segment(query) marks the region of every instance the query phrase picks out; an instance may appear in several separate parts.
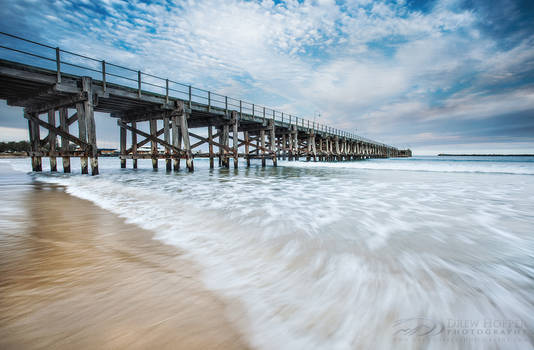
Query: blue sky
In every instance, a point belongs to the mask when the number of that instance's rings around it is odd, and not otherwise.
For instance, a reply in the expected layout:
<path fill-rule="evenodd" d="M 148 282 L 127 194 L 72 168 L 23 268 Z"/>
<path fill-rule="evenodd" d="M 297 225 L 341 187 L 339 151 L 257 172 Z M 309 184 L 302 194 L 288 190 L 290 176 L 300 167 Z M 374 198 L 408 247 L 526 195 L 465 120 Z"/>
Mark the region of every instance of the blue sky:
<path fill-rule="evenodd" d="M 311 119 L 320 112 L 321 122 L 399 147 L 410 147 L 420 154 L 443 152 L 534 152 L 534 6 L 532 1 L 439 0 L 435 1 L 252 1 L 119 1 L 19 0 L 0 2 L 2 13 L 0 30 L 148 72 L 268 106 Z M 0 102 L 0 139 L 26 138 L 25 124 L 19 109 L 10 108 Z M 99 138 L 103 145 L 113 145 L 119 133 L 109 119 L 99 115 Z"/>

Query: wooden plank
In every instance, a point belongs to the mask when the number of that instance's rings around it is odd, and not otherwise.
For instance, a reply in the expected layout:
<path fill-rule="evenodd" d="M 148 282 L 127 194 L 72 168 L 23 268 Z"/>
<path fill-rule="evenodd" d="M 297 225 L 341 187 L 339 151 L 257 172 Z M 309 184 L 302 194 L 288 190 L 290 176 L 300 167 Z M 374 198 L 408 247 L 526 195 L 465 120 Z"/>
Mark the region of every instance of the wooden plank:
<path fill-rule="evenodd" d="M 39 113 L 43 113 L 49 111 L 47 110 L 63 107 L 70 107 L 75 105 L 76 103 L 86 101 L 88 97 L 87 94 L 82 92 L 78 94 L 70 96 L 61 97 L 50 102 L 40 103 L 35 103 L 31 104 L 29 101 L 27 107 L 29 112 Z"/>

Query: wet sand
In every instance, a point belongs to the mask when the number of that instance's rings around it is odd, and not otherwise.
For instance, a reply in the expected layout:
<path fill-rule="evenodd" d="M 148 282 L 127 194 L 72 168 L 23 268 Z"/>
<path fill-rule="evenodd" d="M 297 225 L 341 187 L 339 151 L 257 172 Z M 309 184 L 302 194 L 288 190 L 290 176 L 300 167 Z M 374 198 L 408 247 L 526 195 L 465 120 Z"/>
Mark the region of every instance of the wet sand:
<path fill-rule="evenodd" d="M 204 288 L 199 278 L 199 269 L 178 250 L 151 239 L 152 233 L 143 230 L 88 202 L 66 194 L 62 188 L 38 183 L 26 183 L 14 184 L 4 180 L 0 187 L 0 237 L 0 349 L 37 349 L 44 348 L 67 349 L 147 349 L 237 349 L 248 348 L 244 339 L 225 317 L 226 305 L 216 296 Z"/>

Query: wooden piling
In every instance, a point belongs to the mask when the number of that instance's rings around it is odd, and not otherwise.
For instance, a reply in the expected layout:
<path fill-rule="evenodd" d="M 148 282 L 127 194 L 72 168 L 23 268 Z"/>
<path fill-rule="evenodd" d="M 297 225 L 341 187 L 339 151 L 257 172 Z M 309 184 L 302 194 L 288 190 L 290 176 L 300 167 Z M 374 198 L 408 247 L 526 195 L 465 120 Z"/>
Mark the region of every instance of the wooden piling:
<path fill-rule="evenodd" d="M 42 159 L 40 155 L 41 151 L 40 144 L 40 134 L 39 125 L 28 117 L 28 125 L 30 141 L 30 149 L 32 154 L 31 158 L 32 162 L 32 171 L 37 172 L 42 170 Z M 38 115 L 33 114 L 33 116 L 38 118 Z M 24 114 L 28 114 L 25 109 Z"/>
<path fill-rule="evenodd" d="M 151 153 L 152 165 L 154 170 L 158 169 L 158 147 L 157 143 L 153 139 L 151 142 Z M 150 119 L 149 122 L 150 135 L 154 137 L 156 137 L 157 131 L 157 120 L 155 119 Z"/>
<path fill-rule="evenodd" d="M 249 167 L 250 167 L 250 162 L 249 145 L 250 141 L 249 140 L 249 133 L 248 131 L 244 131 L 245 148 L 246 166 Z"/>
<path fill-rule="evenodd" d="M 87 127 L 85 115 L 85 109 L 83 103 L 76 103 L 76 111 L 78 123 L 78 135 L 80 140 L 87 143 Z M 88 156 L 89 150 L 83 150 L 82 156 L 80 157 L 81 173 L 84 174 L 88 174 Z"/>
<path fill-rule="evenodd" d="M 312 153 L 314 162 L 318 161 L 317 160 L 317 156 L 316 141 L 315 133 L 312 130 Z"/>
<path fill-rule="evenodd" d="M 164 135 L 164 141 L 169 144 L 171 143 L 170 136 L 170 121 L 169 117 L 166 113 L 163 119 Z M 172 170 L 171 151 L 171 149 L 167 146 L 165 146 L 165 155 L 166 171 L 169 172 Z"/>
<path fill-rule="evenodd" d="M 287 142 L 286 135 L 285 132 L 282 136 L 282 159 L 285 160 L 287 159 Z"/>
<path fill-rule="evenodd" d="M 82 77 L 82 90 L 87 94 L 87 98 L 84 102 L 85 116 L 86 121 L 87 135 L 88 143 L 90 144 L 91 170 L 92 175 L 98 175 L 99 172 L 98 167 L 98 152 L 96 132 L 96 128 L 94 116 L 93 102 L 92 79 L 89 77 Z"/>
<path fill-rule="evenodd" d="M 120 160 L 121 168 L 126 168 L 126 145 L 127 131 L 124 127 L 120 126 Z"/>
<path fill-rule="evenodd" d="M 229 124 L 225 123 L 222 128 L 222 145 L 224 146 L 222 149 L 222 166 L 225 168 L 229 168 L 229 157 L 227 148 L 229 145 Z"/>
<path fill-rule="evenodd" d="M 137 134 L 134 132 L 131 133 L 132 151 L 132 159 L 133 165 L 132 165 L 134 169 L 137 169 Z M 136 129 L 136 122 L 132 122 L 131 125 L 132 128 Z"/>
<path fill-rule="evenodd" d="M 290 130 L 288 136 L 289 149 L 288 154 L 288 160 L 291 161 L 293 160 L 293 145 L 294 147 L 293 134 L 292 128 L 290 125 Z"/>
<path fill-rule="evenodd" d="M 70 160 L 70 156 L 66 155 L 69 151 L 69 141 L 67 138 L 62 136 L 61 139 L 61 144 L 60 148 L 62 153 L 62 161 L 64 173 L 71 173 Z M 61 130 L 67 133 L 69 132 L 69 126 L 67 121 L 68 113 L 66 106 L 59 109 L 60 125 L 60 130 Z"/>
<path fill-rule="evenodd" d="M 295 124 L 293 127 L 294 128 L 293 135 L 293 141 L 295 142 L 295 146 L 294 144 L 293 148 L 294 151 L 293 160 L 299 160 L 299 155 L 300 157 L 299 150 L 299 133 L 298 128 Z"/>
<path fill-rule="evenodd" d="M 28 113 L 24 110 L 25 117 L 28 121 L 28 125 L 29 143 L 31 161 L 32 167 L 32 171 L 36 171 L 36 167 L 35 156 L 34 152 L 35 152 L 34 132 L 33 121 L 27 115 Z"/>
<path fill-rule="evenodd" d="M 223 152 L 224 152 L 222 147 L 218 146 L 218 159 L 219 167 L 222 167 L 223 165 L 223 156 L 224 156 Z M 224 145 L 224 139 L 223 134 L 224 129 L 223 126 L 221 126 L 216 130 L 218 130 L 219 138 L 219 143 L 220 145 Z"/>
<path fill-rule="evenodd" d="M 233 133 L 232 132 L 233 138 L 233 149 L 234 155 L 233 153 L 234 159 L 234 168 L 237 169 L 238 167 L 238 156 L 239 158 L 238 149 L 238 135 L 239 117 L 237 112 L 233 111 L 232 113 L 232 117 Z"/>
<path fill-rule="evenodd" d="M 181 129 L 179 123 L 179 119 L 178 115 L 174 114 L 173 114 L 171 118 L 172 120 L 172 142 L 173 146 L 179 149 L 181 148 Z M 173 152 L 173 170 L 178 172 L 180 168 L 180 164 L 181 154 L 175 150 Z"/>
<path fill-rule="evenodd" d="M 208 134 L 209 146 L 208 144 L 209 150 L 209 157 L 210 169 L 213 169 L 214 167 L 214 160 L 213 141 L 213 136 L 212 127 L 211 123 L 208 127 Z"/>
<path fill-rule="evenodd" d="M 48 138 L 49 144 L 49 154 L 50 168 L 52 172 L 57 172 L 56 146 L 56 135 L 54 131 L 53 130 L 49 130 Z M 55 119 L 55 110 L 51 108 L 48 112 L 48 123 L 55 127 L 56 124 Z"/>
<path fill-rule="evenodd" d="M 273 119 L 269 121 L 270 127 L 269 129 L 270 133 L 269 139 L 270 141 L 270 151 L 272 152 L 272 156 L 273 166 L 276 167 L 277 165 L 277 156 L 275 146 L 275 123 L 274 119 Z"/>
<path fill-rule="evenodd" d="M 260 131 L 260 137 L 262 152 L 261 151 L 262 156 L 261 159 L 262 167 L 265 167 L 266 165 L 265 152 L 265 131 L 263 127 L 262 128 Z"/>
<path fill-rule="evenodd" d="M 189 134 L 188 127 L 187 116 L 185 110 L 182 109 L 182 113 L 180 117 L 180 124 L 182 133 L 184 148 L 184 150 L 186 154 L 186 166 L 189 172 L 193 172 L 194 170 L 193 155 L 191 149 Z"/>

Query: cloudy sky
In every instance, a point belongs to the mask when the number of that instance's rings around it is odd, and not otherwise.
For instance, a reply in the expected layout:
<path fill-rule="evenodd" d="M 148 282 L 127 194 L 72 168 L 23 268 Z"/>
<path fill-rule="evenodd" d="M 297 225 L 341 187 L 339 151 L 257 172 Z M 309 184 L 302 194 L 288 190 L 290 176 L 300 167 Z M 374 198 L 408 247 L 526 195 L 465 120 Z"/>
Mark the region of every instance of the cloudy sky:
<path fill-rule="evenodd" d="M 372 1 L 368 0 L 338 1 L 323 0 L 313 1 L 148 1 L 0 0 L 1 15 L 0 30 L 91 56 L 261 104 L 289 113 L 312 119 L 320 113 L 321 122 L 399 147 L 410 147 L 420 154 L 443 152 L 481 152 L 534 153 L 534 2 L 505 0 Z M 19 109 L 8 107 L 3 100 L 0 104 L 0 140 L 26 138 L 25 122 Z M 104 145 L 115 144 L 119 132 L 110 120 L 101 114 L 97 119 L 99 138 Z"/>

